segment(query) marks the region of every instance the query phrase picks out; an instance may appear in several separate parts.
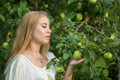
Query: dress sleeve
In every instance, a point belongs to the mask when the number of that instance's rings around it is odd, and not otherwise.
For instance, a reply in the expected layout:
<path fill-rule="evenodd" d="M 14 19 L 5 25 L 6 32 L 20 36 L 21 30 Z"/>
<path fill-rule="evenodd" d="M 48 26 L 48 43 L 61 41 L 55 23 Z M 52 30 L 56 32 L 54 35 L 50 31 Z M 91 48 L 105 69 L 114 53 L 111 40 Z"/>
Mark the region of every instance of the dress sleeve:
<path fill-rule="evenodd" d="M 18 57 L 15 58 L 8 64 L 4 73 L 5 73 L 5 80 L 25 80 L 25 73 L 26 75 L 25 71 L 26 73 L 25 68 L 26 70 L 23 60 L 22 62 L 22 58 Z"/>
<path fill-rule="evenodd" d="M 52 52 L 48 52 L 47 57 L 50 62 L 53 58 L 56 58 L 54 54 Z"/>
<path fill-rule="evenodd" d="M 49 69 L 47 69 L 47 73 L 49 78 L 50 76 L 54 79 L 52 80 L 55 80 L 55 73 L 56 75 L 55 65 L 51 65 Z M 50 61 L 54 58 L 56 58 L 54 54 L 55 53 L 49 52 L 47 55 L 49 61 Z M 51 80 L 51 79 L 50 78 L 50 80 Z"/>

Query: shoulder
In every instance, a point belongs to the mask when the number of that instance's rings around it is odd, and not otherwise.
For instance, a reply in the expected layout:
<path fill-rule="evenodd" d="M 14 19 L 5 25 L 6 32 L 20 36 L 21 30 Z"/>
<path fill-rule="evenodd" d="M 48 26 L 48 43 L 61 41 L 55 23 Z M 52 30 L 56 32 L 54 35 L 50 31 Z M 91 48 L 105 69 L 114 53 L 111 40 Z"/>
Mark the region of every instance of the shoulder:
<path fill-rule="evenodd" d="M 23 56 L 19 54 L 17 55 L 7 64 L 6 68 L 5 73 L 10 70 L 14 70 L 19 68 L 23 68 L 24 67 L 25 69 L 25 63 L 24 62 L 25 60 Z"/>
<path fill-rule="evenodd" d="M 16 63 L 16 64 L 21 63 L 22 64 L 25 59 L 24 58 L 21 54 L 19 54 L 15 56 L 9 63 L 9 64 Z"/>
<path fill-rule="evenodd" d="M 5 80 L 27 80 L 25 79 L 27 74 L 28 68 L 27 70 L 28 67 L 26 65 L 25 59 L 23 55 L 19 54 L 17 55 L 8 63 L 4 72 L 5 76 Z"/>

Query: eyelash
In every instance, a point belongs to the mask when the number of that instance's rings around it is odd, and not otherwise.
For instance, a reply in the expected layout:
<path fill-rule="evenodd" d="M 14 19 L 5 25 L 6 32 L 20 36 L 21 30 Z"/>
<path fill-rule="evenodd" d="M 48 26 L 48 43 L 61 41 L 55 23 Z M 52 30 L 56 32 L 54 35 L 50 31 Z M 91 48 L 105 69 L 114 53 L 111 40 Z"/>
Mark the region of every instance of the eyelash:
<path fill-rule="evenodd" d="M 44 25 L 41 27 L 45 28 L 48 27 Z M 50 28 L 50 27 L 49 26 L 49 28 Z"/>
<path fill-rule="evenodd" d="M 43 26 L 41 27 L 46 28 L 48 26 Z"/>

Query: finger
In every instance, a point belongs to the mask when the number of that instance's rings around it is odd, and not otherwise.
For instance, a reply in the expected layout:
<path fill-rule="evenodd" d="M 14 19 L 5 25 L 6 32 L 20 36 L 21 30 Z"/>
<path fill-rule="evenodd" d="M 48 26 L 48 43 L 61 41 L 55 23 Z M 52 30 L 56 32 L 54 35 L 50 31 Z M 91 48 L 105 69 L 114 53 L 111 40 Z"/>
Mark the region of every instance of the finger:
<path fill-rule="evenodd" d="M 78 59 L 78 63 L 80 63 L 84 61 L 84 58 L 83 58 L 79 60 Z"/>

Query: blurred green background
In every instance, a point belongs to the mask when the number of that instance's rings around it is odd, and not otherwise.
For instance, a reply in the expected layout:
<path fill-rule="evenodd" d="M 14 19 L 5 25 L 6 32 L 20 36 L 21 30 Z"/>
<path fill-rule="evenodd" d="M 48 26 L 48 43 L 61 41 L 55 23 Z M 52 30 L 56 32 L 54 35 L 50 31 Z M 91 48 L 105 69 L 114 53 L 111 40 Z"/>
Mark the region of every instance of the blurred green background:
<path fill-rule="evenodd" d="M 120 1 L 118 0 L 0 0 L 0 80 L 4 80 L 4 76 L 3 74 L 9 54 L 11 50 L 15 34 L 16 29 L 19 24 L 20 21 L 24 14 L 30 11 L 37 10 L 42 10 L 47 12 L 50 17 L 52 34 L 51 38 L 51 42 L 50 51 L 52 51 L 59 60 L 59 62 L 56 62 L 52 61 L 51 64 L 58 64 L 59 69 L 57 74 L 56 75 L 56 80 L 61 80 L 62 77 L 65 73 L 66 68 L 69 61 L 72 57 L 75 51 L 77 51 L 82 54 L 82 56 L 80 56 L 86 58 L 83 64 L 75 66 L 73 73 L 73 80 L 120 80 Z"/>

